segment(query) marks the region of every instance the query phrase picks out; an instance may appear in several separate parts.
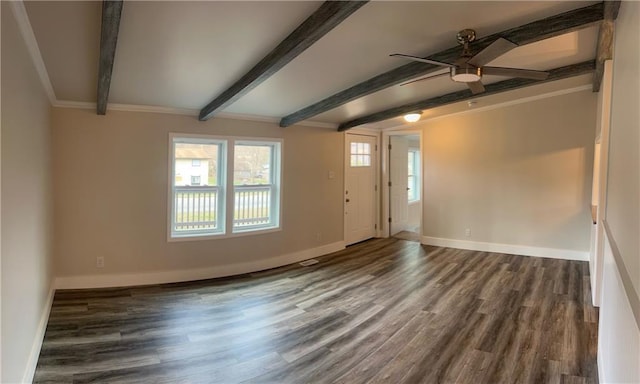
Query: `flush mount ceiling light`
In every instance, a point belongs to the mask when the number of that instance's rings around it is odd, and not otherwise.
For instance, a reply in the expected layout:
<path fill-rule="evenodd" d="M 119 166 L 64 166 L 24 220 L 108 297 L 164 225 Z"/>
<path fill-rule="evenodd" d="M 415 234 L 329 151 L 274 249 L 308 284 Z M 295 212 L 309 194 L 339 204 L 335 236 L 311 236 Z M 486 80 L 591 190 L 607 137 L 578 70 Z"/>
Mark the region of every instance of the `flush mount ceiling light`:
<path fill-rule="evenodd" d="M 416 112 L 414 112 L 404 115 L 404 120 L 411 123 L 416 122 L 420 119 L 422 112 L 420 111 Z"/>

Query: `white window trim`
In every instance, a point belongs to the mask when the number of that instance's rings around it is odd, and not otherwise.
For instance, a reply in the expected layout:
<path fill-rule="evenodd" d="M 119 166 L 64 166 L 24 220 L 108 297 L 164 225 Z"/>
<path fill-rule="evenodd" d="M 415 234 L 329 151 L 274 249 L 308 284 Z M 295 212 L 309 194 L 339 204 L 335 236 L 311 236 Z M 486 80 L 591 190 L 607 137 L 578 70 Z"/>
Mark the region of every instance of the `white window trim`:
<path fill-rule="evenodd" d="M 260 232 L 268 230 L 279 229 L 282 215 L 281 208 L 281 199 L 282 150 L 283 144 L 281 140 L 258 138 L 236 138 L 233 142 L 233 151 L 235 151 L 235 145 L 253 145 L 257 146 L 264 145 L 272 146 L 278 151 L 274 151 L 270 166 L 270 175 L 273 179 L 270 185 L 272 190 L 271 197 L 271 205 L 274 224 L 267 226 L 260 225 L 252 227 L 238 228 L 234 229 L 233 224 L 233 218 L 234 214 L 228 215 L 228 226 L 231 234 L 244 234 Z M 233 177 L 233 172 L 229 172 L 229 176 L 228 181 L 233 194 L 235 197 L 235 187 Z M 234 203 L 233 199 L 229 199 L 228 204 L 228 212 L 234 212 Z M 234 152 L 229 155 L 230 160 L 234 158 Z"/>
<path fill-rule="evenodd" d="M 218 238 L 224 236 L 227 230 L 226 223 L 224 220 L 220 220 L 220 217 L 226 217 L 226 204 L 225 204 L 228 188 L 227 184 L 218 185 L 218 206 L 219 210 L 218 225 L 221 228 L 215 232 L 207 231 L 200 234 L 192 232 L 181 236 L 176 236 L 173 231 L 173 225 L 175 221 L 175 211 L 174 207 L 175 199 L 175 182 L 175 152 L 174 139 L 185 139 L 185 143 L 190 143 L 200 141 L 204 144 L 219 144 L 221 149 L 218 154 L 220 166 L 218 167 L 221 180 L 226 178 L 226 175 L 228 166 L 227 162 L 228 156 L 227 151 L 228 141 L 221 137 L 216 136 L 185 134 L 169 133 L 169 140 L 168 189 L 168 212 L 167 216 L 168 220 L 167 233 L 167 237 L 169 241 L 181 241 L 199 238 Z"/>
<path fill-rule="evenodd" d="M 170 132 L 168 140 L 169 153 L 168 160 L 168 187 L 167 242 L 199 241 L 230 238 L 264 234 L 282 231 L 283 227 L 283 214 L 282 209 L 283 193 L 282 182 L 284 147 L 284 141 L 280 138 L 256 137 L 227 136 L 181 133 Z M 221 194 L 220 214 L 224 216 L 222 232 L 197 235 L 173 236 L 174 210 L 174 160 L 175 162 L 174 143 L 175 138 L 198 139 L 208 142 L 224 142 L 223 149 L 219 155 L 224 163 L 220 170 L 222 179 L 226 180 L 225 185 L 220 188 Z M 277 213 L 276 224 L 269 227 L 233 232 L 233 225 L 234 199 L 228 199 L 229 193 L 233 194 L 233 169 L 228 169 L 233 166 L 235 143 L 270 144 L 278 143 L 279 152 L 274 161 L 278 168 L 273 173 L 278 194 L 271 198 L 277 201 L 271 212 Z"/>

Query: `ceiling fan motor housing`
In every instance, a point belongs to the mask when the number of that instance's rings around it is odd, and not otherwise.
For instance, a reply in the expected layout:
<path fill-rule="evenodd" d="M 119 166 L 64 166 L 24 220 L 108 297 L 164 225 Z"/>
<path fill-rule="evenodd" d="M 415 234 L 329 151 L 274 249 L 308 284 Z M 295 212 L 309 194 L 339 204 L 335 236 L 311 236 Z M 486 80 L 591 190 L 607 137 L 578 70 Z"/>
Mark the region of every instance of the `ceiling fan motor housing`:
<path fill-rule="evenodd" d="M 466 83 L 475 82 L 480 80 L 482 76 L 482 68 L 478 67 L 478 68 L 468 64 L 464 65 L 450 68 L 450 76 L 452 80 L 457 82 Z"/>
<path fill-rule="evenodd" d="M 475 30 L 471 29 L 464 29 L 458 32 L 456 37 L 459 44 L 464 45 L 475 40 L 476 38 L 476 34 Z"/>

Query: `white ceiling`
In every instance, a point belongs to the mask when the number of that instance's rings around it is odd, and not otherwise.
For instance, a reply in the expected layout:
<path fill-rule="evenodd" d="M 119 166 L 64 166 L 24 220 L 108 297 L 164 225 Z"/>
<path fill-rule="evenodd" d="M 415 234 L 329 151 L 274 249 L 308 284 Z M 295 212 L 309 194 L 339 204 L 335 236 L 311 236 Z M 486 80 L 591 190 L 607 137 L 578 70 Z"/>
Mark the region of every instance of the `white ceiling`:
<path fill-rule="evenodd" d="M 232 84 L 320 6 L 321 2 L 301 1 L 272 2 L 268 1 L 245 2 L 239 1 L 221 2 L 125 1 L 120 28 L 109 101 L 113 103 L 199 109 Z M 423 56 L 454 46 L 456 31 L 472 27 L 480 37 L 565 11 L 593 4 L 593 1 L 510 1 L 494 2 L 472 1 L 375 1 L 365 5 L 273 76 L 224 110 L 229 113 L 279 118 L 355 84 L 408 62 L 387 55 L 397 52 Z M 95 102 L 100 29 L 101 3 L 44 1 L 25 3 L 38 45 L 58 100 L 85 102 Z M 515 49 L 494 61 L 491 65 L 545 70 L 595 58 L 597 26 Z M 351 102 L 311 119 L 318 122 L 338 123 L 387 108 L 455 91 L 464 88 L 444 77 L 405 86 L 395 86 Z M 530 87 L 524 97 L 533 95 L 545 87 Z M 504 79 L 497 77 L 484 77 L 483 82 L 488 83 Z M 583 76 L 581 85 L 591 82 L 589 77 Z"/>

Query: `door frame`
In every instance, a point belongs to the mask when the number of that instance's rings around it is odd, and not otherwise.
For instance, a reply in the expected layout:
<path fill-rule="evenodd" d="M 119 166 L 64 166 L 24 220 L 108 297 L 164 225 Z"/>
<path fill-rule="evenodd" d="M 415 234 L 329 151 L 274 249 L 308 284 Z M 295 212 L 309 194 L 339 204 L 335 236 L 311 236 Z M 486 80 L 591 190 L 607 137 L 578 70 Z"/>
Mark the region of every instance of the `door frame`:
<path fill-rule="evenodd" d="M 601 87 L 598 96 L 597 128 L 600 132 L 595 142 L 600 144 L 600 158 L 598 181 L 598 196 L 596 210 L 596 222 L 592 228 L 591 248 L 589 261 L 592 297 L 592 304 L 598 308 L 601 303 L 604 262 L 605 242 L 605 231 L 603 222 L 606 218 L 607 206 L 607 193 L 610 133 L 613 71 L 613 60 L 606 60 L 604 64 L 604 73 Z"/>
<path fill-rule="evenodd" d="M 347 151 L 347 135 L 350 134 L 364 136 L 374 137 L 376 145 L 374 152 L 375 159 L 372 162 L 374 166 L 375 193 L 374 197 L 375 205 L 374 220 L 375 218 L 375 237 L 382 237 L 381 222 L 381 210 L 380 206 L 381 190 L 381 179 L 380 175 L 381 163 L 381 142 L 380 131 L 364 128 L 355 128 L 344 132 L 343 137 L 343 146 L 342 150 L 343 156 L 343 179 L 342 192 L 343 214 L 343 242 L 346 243 L 347 235 L 346 215 L 345 214 L 347 208 L 345 195 L 347 172 L 348 172 L 349 160 L 346 155 Z"/>
<path fill-rule="evenodd" d="M 382 173 L 381 178 L 381 185 L 385 187 L 378 190 L 381 190 L 382 210 L 381 214 L 382 222 L 380 228 L 380 237 L 386 238 L 390 237 L 390 226 L 389 222 L 390 214 L 390 191 L 389 186 L 390 177 L 389 173 L 390 165 L 390 158 L 388 149 L 390 142 L 390 136 L 402 136 L 415 135 L 419 136 L 420 158 L 420 200 L 424 210 L 424 152 L 423 133 L 422 129 L 395 129 L 382 132 L 382 148 L 385 148 L 381 151 L 381 167 Z M 424 225 L 424 216 L 421 212 L 420 219 L 420 235 L 422 238 Z"/>

